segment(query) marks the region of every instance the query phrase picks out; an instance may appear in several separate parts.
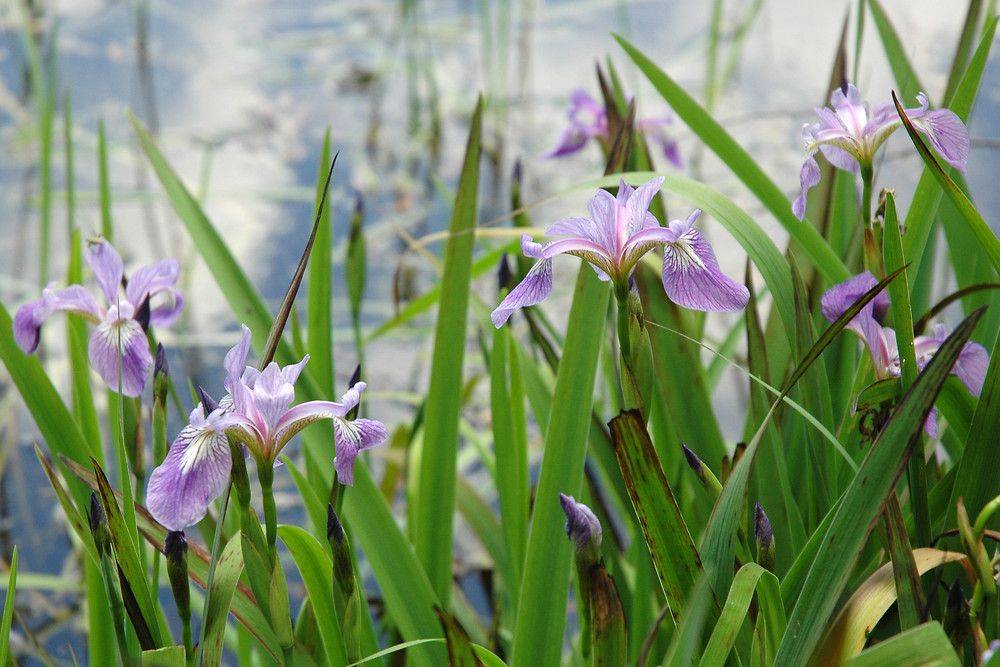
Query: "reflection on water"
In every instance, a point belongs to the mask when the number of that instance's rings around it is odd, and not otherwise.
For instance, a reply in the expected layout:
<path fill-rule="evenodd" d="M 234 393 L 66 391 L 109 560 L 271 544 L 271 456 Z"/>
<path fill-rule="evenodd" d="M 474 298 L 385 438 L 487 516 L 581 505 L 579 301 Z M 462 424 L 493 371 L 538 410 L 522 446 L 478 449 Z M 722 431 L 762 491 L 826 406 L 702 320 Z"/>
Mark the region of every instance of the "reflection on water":
<path fill-rule="evenodd" d="M 88 234 L 100 228 L 96 198 L 96 127 L 101 118 L 108 124 L 117 241 L 130 264 L 168 255 L 184 259 L 188 309 L 183 325 L 162 337 L 186 372 L 217 392 L 220 382 L 212 373 L 237 328 L 224 299 L 135 149 L 124 109 L 131 108 L 157 135 L 165 153 L 201 201 L 242 265 L 272 304 L 280 298 L 306 235 L 322 133 L 328 125 L 340 154 L 332 197 L 335 226 L 337 367 L 343 384 L 355 364 L 340 265 L 349 212 L 363 198 L 370 266 L 364 320 L 371 327 L 393 314 L 395 297 L 424 290 L 436 271 L 420 253 L 406 252 L 407 240 L 444 228 L 475 96 L 482 89 L 489 97 L 481 220 L 507 212 L 509 174 L 515 159 L 524 161 L 528 202 L 598 174 L 599 156 L 593 147 L 565 160 L 542 160 L 562 126 L 568 93 L 580 85 L 594 91 L 593 62 L 610 54 L 640 101 L 640 115 L 661 115 L 666 109 L 618 50 L 608 33 L 624 34 L 703 99 L 709 3 L 503 0 L 487 3 L 368 0 L 306 4 L 295 0 L 242 2 L 67 0 L 35 3 L 44 43 L 56 36 L 56 91 L 73 99 L 78 222 Z M 793 192 L 801 159 L 797 131 L 822 96 L 847 3 L 775 1 L 765 3 L 740 52 L 719 65 L 733 68 L 733 80 L 715 103 L 719 119 L 783 187 Z M 0 136 L 4 157 L 0 167 L 0 294 L 10 307 L 37 290 L 37 147 L 18 14 L 10 3 L 0 11 Z M 68 544 L 29 448 L 34 431 L 9 390 L 2 399 L 7 457 L 3 499 L 8 517 L 3 539 L 21 545 L 23 572 L 58 574 L 75 571 L 76 563 L 64 562 Z M 963 13 L 948 2 L 885 2 L 932 97 L 939 96 Z M 382 339 L 368 350 L 367 378 L 376 395 L 373 408 L 401 418 L 409 406 L 377 393 L 419 391 L 424 385 L 427 321 L 403 334 Z M 43 599 L 49 611 L 30 621 L 39 642 L 59 660 L 83 651 L 79 624 L 62 622 L 74 614 L 73 594 L 26 588 L 18 599 L 34 610 Z M 695 158 L 698 176 L 737 200 L 781 243 L 785 233 L 716 159 L 697 150 L 689 132 L 678 127 L 682 152 Z M 53 151 L 53 276 L 65 271 L 64 157 L 58 130 Z M 859 70 L 859 86 L 873 98 L 887 97 L 892 82 L 880 46 L 870 28 Z M 970 164 L 971 186 L 986 212 L 1000 211 L 999 195 L 985 180 L 998 168 L 995 150 L 977 141 Z M 996 139 L 999 71 L 990 66 L 971 127 L 975 139 Z M 726 432 L 735 438 L 741 429 L 743 378 L 725 378 L 716 397 Z M 537 225 L 583 208 L 583 192 L 533 210 Z M 726 273 L 740 275 L 743 252 L 708 223 Z M 901 149 L 895 186 L 903 202 L 909 197 L 918 160 Z M 732 3 L 722 38 L 729 39 L 741 16 L 757 2 Z M 483 563 L 474 541 L 460 539 L 463 568 Z M 489 279 L 477 288 L 487 303 L 494 297 Z M 66 374 L 55 345 L 49 367 Z M 61 327 L 52 326 L 49 333 L 55 343 Z"/>

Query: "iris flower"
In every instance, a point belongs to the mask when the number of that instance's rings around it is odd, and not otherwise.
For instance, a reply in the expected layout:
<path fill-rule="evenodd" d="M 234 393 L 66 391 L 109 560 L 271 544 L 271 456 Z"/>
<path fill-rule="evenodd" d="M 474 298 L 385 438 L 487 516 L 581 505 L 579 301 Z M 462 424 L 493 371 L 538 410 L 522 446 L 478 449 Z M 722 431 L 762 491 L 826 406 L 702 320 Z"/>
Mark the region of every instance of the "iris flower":
<path fill-rule="evenodd" d="M 571 102 L 568 112 L 569 124 L 559 136 L 556 147 L 547 153 L 546 157 L 561 157 L 575 153 L 582 149 L 590 139 L 597 139 L 603 142 L 610 142 L 610 132 L 606 108 L 583 90 L 578 88 L 571 95 Z M 683 164 L 676 141 L 665 129 L 673 124 L 670 116 L 644 118 L 636 122 L 636 128 L 660 145 L 667 160 L 677 168 L 682 168 Z"/>
<path fill-rule="evenodd" d="M 575 500 L 572 496 L 560 493 L 559 497 L 561 506 L 566 517 L 566 533 L 573 543 L 576 550 L 581 551 L 592 550 L 595 556 L 601 543 L 602 535 L 602 528 L 598 519 L 591 509 L 584 504 Z"/>
<path fill-rule="evenodd" d="M 673 220 L 665 227 L 659 225 L 655 217 L 646 209 L 663 183 L 663 177 L 657 177 L 635 189 L 622 180 L 616 197 L 603 189 L 596 192 L 589 205 L 590 217 L 568 218 L 555 223 L 547 231 L 548 235 L 565 237 L 544 245 L 533 242 L 527 234 L 521 237 L 522 252 L 527 256 L 538 260 L 519 285 L 515 287 L 491 314 L 495 327 L 503 326 L 516 309 L 537 304 L 547 297 L 552 288 L 552 257 L 561 254 L 575 255 L 590 263 L 601 279 L 613 281 L 618 286 L 626 286 L 634 268 L 643 255 L 659 245 L 664 249 L 662 279 L 665 292 L 671 300 L 684 307 L 705 311 L 734 311 L 744 309 L 750 295 L 744 286 L 734 282 L 722 273 L 710 244 L 693 225 L 702 212 L 695 210 L 685 221 Z"/>
<path fill-rule="evenodd" d="M 281 450 L 291 438 L 311 423 L 330 418 L 334 425 L 335 453 L 334 466 L 342 483 L 353 484 L 353 463 L 359 452 L 385 442 L 388 429 L 380 422 L 369 419 L 348 420 L 347 415 L 357 405 L 366 386 L 364 382 L 358 382 L 343 396 L 341 402 L 311 401 L 293 406 L 295 384 L 309 356 L 298 363 L 282 367 L 272 361 L 262 372 L 246 364 L 250 343 L 250 331 L 244 326 L 242 340 L 227 353 L 225 363 L 227 396 L 205 416 L 205 405 L 199 404 L 191 414 L 189 423 L 175 439 L 163 463 L 152 472 L 148 487 L 148 508 L 157 520 L 171 530 L 182 530 L 200 520 L 213 500 L 224 490 L 231 468 L 230 437 L 246 446 L 259 464 L 272 465 Z"/>
<path fill-rule="evenodd" d="M 887 295 L 883 290 L 852 319 L 847 328 L 859 336 L 868 349 L 878 378 L 885 379 L 900 377 L 901 363 L 894 329 L 882 325 L 890 303 Z M 865 293 L 877 285 L 878 281 L 871 272 L 864 272 L 831 288 L 821 298 L 822 313 L 830 322 L 834 321 Z M 974 396 L 979 396 L 982 390 L 989 362 L 989 354 L 983 346 L 974 342 L 966 342 L 951 370 Z M 914 338 L 915 356 L 918 368 L 922 370 L 948 337 L 947 328 L 938 323 L 930 335 L 919 335 Z M 936 436 L 936 419 L 933 411 L 926 425 L 928 433 L 932 436 Z"/>
<path fill-rule="evenodd" d="M 815 157 L 817 151 L 821 152 L 833 166 L 856 174 L 860 168 L 870 169 L 876 152 L 891 134 L 902 125 L 893 103 L 889 102 L 871 108 L 863 101 L 857 88 L 848 83 L 845 88 L 835 90 L 830 97 L 830 107 L 815 109 L 820 122 L 803 125 L 802 136 L 807 155 L 800 172 L 800 193 L 793 203 L 793 212 L 800 220 L 804 217 L 807 192 L 819 183 L 820 173 Z M 930 110 L 927 96 L 922 92 L 916 96 L 920 107 L 904 110 L 907 116 L 917 130 L 926 136 L 940 155 L 954 168 L 964 172 L 970 149 L 970 138 L 964 123 L 952 111 L 945 109 Z"/>
<path fill-rule="evenodd" d="M 121 392 L 128 397 L 141 395 L 154 362 L 145 333 L 147 312 L 149 325 L 167 327 L 176 320 L 183 306 L 183 299 L 175 286 L 180 271 L 177 260 L 163 260 L 140 268 L 129 279 L 125 279 L 122 259 L 112 246 L 103 239 L 89 242 L 85 257 L 105 297 L 106 306 L 101 305 L 91 292 L 79 284 L 58 289 L 53 282 L 44 289 L 41 298 L 21 306 L 15 314 L 13 326 L 15 340 L 25 353 L 33 353 L 39 344 L 41 326 L 53 314 L 60 311 L 80 314 L 98 326 L 89 339 L 89 355 L 91 364 L 109 387 L 119 389 L 119 370 L 121 377 Z M 124 282 L 124 296 L 120 293 Z M 158 305 L 151 305 L 156 298 Z"/>

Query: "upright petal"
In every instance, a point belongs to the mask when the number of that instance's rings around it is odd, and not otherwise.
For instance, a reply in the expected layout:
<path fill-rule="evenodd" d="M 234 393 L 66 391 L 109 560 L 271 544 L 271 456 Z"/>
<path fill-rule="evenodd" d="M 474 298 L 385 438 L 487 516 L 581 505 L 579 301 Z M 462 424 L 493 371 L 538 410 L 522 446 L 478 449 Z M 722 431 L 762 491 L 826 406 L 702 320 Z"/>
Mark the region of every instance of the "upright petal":
<path fill-rule="evenodd" d="M 86 252 L 86 260 L 94 274 L 106 298 L 109 305 L 115 305 L 118 301 L 118 293 L 123 277 L 123 265 L 121 257 L 115 249 L 105 240 L 89 242 Z"/>
<path fill-rule="evenodd" d="M 116 390 L 120 389 L 124 395 L 132 397 L 141 395 L 154 363 L 145 333 L 140 324 L 129 316 L 125 316 L 125 310 L 120 317 L 117 309 L 113 307 L 109 312 L 104 321 L 92 334 L 88 345 L 91 364 L 110 388 Z"/>
<path fill-rule="evenodd" d="M 811 153 L 804 162 L 800 171 L 800 194 L 794 201 L 792 205 L 793 214 L 800 220 L 804 220 L 808 193 L 810 189 L 818 184 L 820 180 L 820 172 L 818 164 Z"/>
<path fill-rule="evenodd" d="M 649 206 L 653 198 L 660 189 L 664 181 L 664 177 L 656 177 L 636 188 L 629 197 L 625 205 L 624 218 L 625 232 L 624 237 L 625 239 L 644 228 Z"/>
<path fill-rule="evenodd" d="M 607 248 L 614 248 L 617 230 L 616 225 L 616 214 L 617 202 L 615 197 L 605 190 L 600 189 L 595 192 L 588 205 L 591 218 L 594 222 L 595 230 L 593 235 L 588 237 L 593 239 L 601 246 Z"/>
<path fill-rule="evenodd" d="M 358 454 L 362 451 L 381 444 L 388 438 L 388 431 L 385 425 L 378 421 L 369 419 L 359 419 L 352 421 L 348 421 L 341 419 L 334 419 L 336 453 L 334 461 L 334 466 L 340 482 L 347 485 L 353 484 L 354 462 Z"/>
<path fill-rule="evenodd" d="M 246 366 L 246 361 L 250 350 L 251 336 L 249 328 L 244 324 L 241 328 L 242 333 L 240 342 L 228 351 L 225 356 L 224 365 L 226 374 L 225 385 L 227 391 L 232 392 L 231 384 L 239 381 Z"/>
<path fill-rule="evenodd" d="M 496 328 L 500 328 L 511 316 L 517 309 L 538 304 L 548 296 L 552 289 L 552 264 L 551 259 L 543 259 L 535 264 L 524 278 L 503 300 L 491 314 L 491 320 Z"/>
<path fill-rule="evenodd" d="M 90 292 L 80 285 L 72 285 L 62 289 L 56 289 L 51 285 L 44 289 L 41 298 L 20 307 L 15 314 L 13 325 L 13 333 L 18 346 L 26 353 L 32 353 L 38 346 L 40 335 L 40 329 L 46 319 L 56 312 L 72 312 L 82 315 L 95 322 L 99 321 L 103 311 Z"/>
<path fill-rule="evenodd" d="M 163 462 L 152 472 L 147 489 L 147 507 L 155 519 L 170 530 L 182 530 L 197 523 L 205 514 L 209 505 L 225 488 L 231 471 L 231 453 L 225 433 L 211 420 L 189 424 L 179 433 Z"/>
<path fill-rule="evenodd" d="M 163 260 L 141 267 L 130 276 L 126 289 L 126 295 L 129 301 L 137 307 L 142 301 L 158 292 L 170 289 L 174 287 L 178 279 L 180 268 L 179 263 L 172 259 Z"/>
<path fill-rule="evenodd" d="M 274 429 L 282 416 L 294 400 L 294 385 L 285 380 L 277 363 L 272 361 L 264 370 L 255 382 L 252 390 L 254 404 L 262 416 L 269 431 Z"/>
<path fill-rule="evenodd" d="M 697 229 L 691 227 L 678 237 L 677 241 L 665 246 L 662 277 L 664 289 L 671 300 L 684 307 L 704 311 L 736 311 L 744 309 L 749 299 L 749 293 L 746 287 L 733 281 L 722 273 L 710 244 Z"/>
<path fill-rule="evenodd" d="M 311 357 L 308 354 L 303 357 L 301 361 L 296 364 L 287 365 L 281 369 L 281 375 L 285 382 L 292 384 L 296 382 L 302 370 Z"/>

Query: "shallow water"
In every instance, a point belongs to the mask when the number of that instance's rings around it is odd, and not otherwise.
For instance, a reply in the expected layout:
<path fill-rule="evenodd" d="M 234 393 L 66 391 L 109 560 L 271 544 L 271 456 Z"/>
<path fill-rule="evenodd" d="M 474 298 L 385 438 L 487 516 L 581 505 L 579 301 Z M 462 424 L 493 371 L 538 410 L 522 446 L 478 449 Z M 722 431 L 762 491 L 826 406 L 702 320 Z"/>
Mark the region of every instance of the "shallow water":
<path fill-rule="evenodd" d="M 405 253 L 406 240 L 445 228 L 474 98 L 481 89 L 490 97 L 480 219 L 488 221 L 507 212 L 509 175 L 515 158 L 524 162 L 528 203 L 600 174 L 596 147 L 562 160 L 542 159 L 562 125 L 568 94 L 578 86 L 594 92 L 593 63 L 609 54 L 638 98 L 640 115 L 660 115 L 666 110 L 608 35 L 623 33 L 700 98 L 703 90 L 709 2 L 394 2 L 366 0 L 320 4 L 294 1 L 131 3 L 77 0 L 44 4 L 41 25 L 47 36 L 58 23 L 57 53 L 58 91 L 72 97 L 79 223 L 87 234 L 97 229 L 95 135 L 98 119 L 106 120 L 110 140 L 116 234 L 129 266 L 163 256 L 183 257 L 190 304 L 183 325 L 161 335 L 174 365 L 217 392 L 221 383 L 214 372 L 238 328 L 216 286 L 138 155 L 123 111 L 130 107 L 157 135 L 166 155 L 192 188 L 254 282 L 272 305 L 280 299 L 307 234 L 322 132 L 330 125 L 334 149 L 340 151 L 332 198 L 336 240 L 337 370 L 344 384 L 355 365 L 340 265 L 348 217 L 358 196 L 364 203 L 369 265 L 364 324 L 376 327 L 394 312 L 394 281 L 401 265 L 404 288 L 419 293 L 433 280 L 434 271 L 418 253 Z M 822 96 L 847 3 L 767 1 L 741 52 L 732 85 L 719 98 L 717 117 L 782 186 L 793 193 L 801 160 L 798 130 Z M 12 308 L 37 292 L 36 150 L 31 108 L 24 91 L 21 27 L 10 5 L 0 10 L 0 144 L 0 296 Z M 36 431 L 9 388 L 0 402 L 4 419 L 3 548 L 19 544 L 23 574 L 74 572 L 55 504 L 30 449 Z M 396 394 L 423 391 L 429 346 L 426 320 L 368 347 L 366 377 L 373 392 L 372 412 L 404 419 L 411 407 Z M 885 1 L 933 100 L 940 95 L 964 11 L 947 2 Z M 971 124 L 974 144 L 969 182 L 982 211 L 995 223 L 1000 196 L 991 182 L 998 168 L 1000 66 L 992 59 Z M 60 662 L 85 653 L 72 593 L 34 592 L 23 583 L 24 615 L 46 649 Z M 703 154 L 697 175 L 732 197 L 782 243 L 785 233 L 719 162 Z M 65 270 L 64 158 L 58 125 L 53 156 L 53 276 Z M 869 24 L 858 84 L 873 100 L 888 97 L 891 76 L 873 30 Z M 737 437 L 742 426 L 744 379 L 727 375 L 715 399 L 727 436 Z M 895 189 L 905 203 L 919 165 L 901 135 L 890 143 Z M 582 210 L 588 195 L 582 191 L 531 211 L 536 225 Z M 724 269 L 739 276 L 745 256 L 716 224 L 708 223 Z M 50 368 L 64 381 L 65 366 L 56 343 L 63 331 L 49 326 Z M 473 540 L 461 540 L 461 565 L 473 567 L 482 560 Z M 688 130 L 674 127 L 689 163 L 696 144 Z M 476 287 L 488 305 L 493 299 L 492 279 L 484 278 Z M 669 200 L 674 210 L 686 211 L 684 201 Z M 434 118 L 440 118 L 440 139 L 434 139 Z M 475 422 L 483 413 L 477 407 L 466 416 Z M 469 367 L 479 363 L 471 346 Z"/>

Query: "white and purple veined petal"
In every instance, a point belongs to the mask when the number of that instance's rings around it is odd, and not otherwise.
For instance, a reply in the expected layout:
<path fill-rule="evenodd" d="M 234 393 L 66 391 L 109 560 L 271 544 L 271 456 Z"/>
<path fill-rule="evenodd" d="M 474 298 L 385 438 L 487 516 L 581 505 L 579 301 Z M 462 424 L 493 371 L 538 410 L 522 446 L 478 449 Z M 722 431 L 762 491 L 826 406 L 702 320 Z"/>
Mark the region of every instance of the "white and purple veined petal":
<path fill-rule="evenodd" d="M 232 385 L 239 382 L 246 368 L 246 362 L 249 354 L 251 342 L 251 332 L 245 324 L 241 326 L 241 338 L 239 342 L 226 353 L 224 361 L 225 379 L 225 387 L 228 392 L 233 393 Z"/>
<path fill-rule="evenodd" d="M 971 144 L 969 133 L 965 125 L 955 113 L 947 109 L 930 110 L 928 99 L 922 91 L 917 97 L 921 105 L 919 109 L 907 109 L 906 114 L 916 129 L 929 139 L 937 152 L 953 167 L 961 171 L 965 170 L 969 155 Z"/>
<path fill-rule="evenodd" d="M 152 472 L 147 489 L 147 507 L 154 518 L 170 530 L 183 530 L 203 519 L 209 505 L 225 490 L 229 478 L 232 462 L 230 449 L 225 431 L 228 421 L 223 410 L 215 410 L 206 417 L 200 403 L 191 413 L 188 424 L 178 435 L 172 444 L 163 462 Z"/>
<path fill-rule="evenodd" d="M 799 194 L 793 202 L 792 206 L 793 214 L 800 220 L 804 220 L 807 201 L 808 193 L 811 188 L 819 184 L 820 180 L 820 168 L 813 154 L 811 152 L 806 158 L 800 170 L 799 181 L 800 179 L 800 190 Z"/>
<path fill-rule="evenodd" d="M 68 312 L 82 315 L 94 322 L 98 322 L 102 319 L 104 312 L 91 293 L 80 285 L 72 285 L 58 290 L 52 282 L 43 292 L 41 298 L 23 305 L 16 311 L 13 323 L 13 333 L 18 346 L 27 354 L 33 353 L 39 344 L 41 327 L 50 316 L 57 312 Z"/>
<path fill-rule="evenodd" d="M 109 387 L 127 396 L 133 397 L 141 395 L 153 366 L 154 362 L 145 333 L 140 324 L 134 319 L 131 305 L 123 301 L 120 306 L 112 306 L 105 315 L 102 322 L 91 335 L 88 347 L 91 366 L 95 369 Z"/>
<path fill-rule="evenodd" d="M 338 481 L 347 485 L 353 485 L 354 467 L 355 459 L 360 452 L 384 443 L 388 437 L 388 430 L 384 424 L 375 420 L 362 418 L 351 421 L 341 418 L 334 418 L 335 449 L 334 466 L 338 476 Z"/>
<path fill-rule="evenodd" d="M 118 296 L 124 274 L 123 262 L 120 255 L 107 241 L 100 239 L 89 243 L 85 255 L 86 260 L 103 292 L 109 306 L 115 304 L 118 300 Z"/>
<path fill-rule="evenodd" d="M 713 250 L 707 239 L 693 225 L 702 211 L 696 209 L 685 221 L 673 220 L 665 230 L 664 240 L 672 236 L 674 240 L 665 242 L 662 275 L 663 287 L 668 297 L 679 305 L 700 311 L 738 311 L 745 308 L 749 300 L 749 293 L 746 287 L 732 280 L 721 271 Z M 643 234 L 654 235 L 659 230 L 646 230 Z"/>
<path fill-rule="evenodd" d="M 529 271 L 524 278 L 501 302 L 491 314 L 491 321 L 497 329 L 503 326 L 516 310 L 526 307 L 536 305 L 542 301 L 551 293 L 553 281 L 551 259 L 545 259 L 536 263 Z"/>
<path fill-rule="evenodd" d="M 251 391 L 254 404 L 258 412 L 263 418 L 269 432 L 274 430 L 282 416 L 288 409 L 294 400 L 294 384 L 286 380 L 283 371 L 273 360 L 255 380 Z"/>

